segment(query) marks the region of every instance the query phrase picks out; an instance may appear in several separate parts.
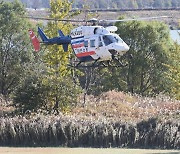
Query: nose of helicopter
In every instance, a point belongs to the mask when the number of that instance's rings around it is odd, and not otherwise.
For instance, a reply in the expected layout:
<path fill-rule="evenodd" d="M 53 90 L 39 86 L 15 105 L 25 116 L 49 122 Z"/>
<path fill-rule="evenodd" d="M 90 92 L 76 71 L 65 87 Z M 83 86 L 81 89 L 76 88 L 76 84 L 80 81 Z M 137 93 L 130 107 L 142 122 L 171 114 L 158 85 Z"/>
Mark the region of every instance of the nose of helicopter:
<path fill-rule="evenodd" d="M 122 55 L 124 54 L 130 49 L 128 45 L 124 42 L 120 44 L 115 45 L 117 46 L 115 47 L 117 52 Z"/>
<path fill-rule="evenodd" d="M 125 43 L 123 43 L 123 45 L 124 49 L 122 49 L 126 52 L 131 48 Z"/>

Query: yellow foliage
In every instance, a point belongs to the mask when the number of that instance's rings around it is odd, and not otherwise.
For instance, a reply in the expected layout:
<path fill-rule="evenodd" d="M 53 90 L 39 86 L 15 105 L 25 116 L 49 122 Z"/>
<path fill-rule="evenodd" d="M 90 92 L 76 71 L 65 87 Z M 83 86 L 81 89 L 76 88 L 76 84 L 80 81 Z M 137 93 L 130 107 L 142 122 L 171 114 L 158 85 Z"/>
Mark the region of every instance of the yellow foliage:
<path fill-rule="evenodd" d="M 180 101 L 180 46 L 177 44 L 175 44 L 175 48 L 174 49 L 170 55 L 170 56 L 172 60 L 172 64 L 170 65 L 165 65 L 168 67 L 169 71 L 166 75 L 167 75 L 170 80 L 171 80 L 172 84 L 171 92 L 175 95 L 176 99 L 179 99 Z"/>
<path fill-rule="evenodd" d="M 59 109 L 64 112 L 68 112 L 69 108 L 69 104 L 76 101 L 76 96 L 73 96 L 78 92 L 74 86 L 69 76 L 70 72 L 68 68 L 69 58 L 71 51 L 72 51 L 69 46 L 69 52 L 64 52 L 62 45 L 49 45 L 51 46 L 47 46 L 47 49 L 45 53 L 44 60 L 45 63 L 47 68 L 47 74 L 46 78 L 43 79 L 42 83 L 48 87 L 49 89 L 47 101 L 50 108 L 58 110 Z M 66 0 L 51 0 L 50 3 L 51 6 L 50 9 L 51 14 L 50 15 L 51 19 L 52 18 L 56 20 L 49 22 L 48 23 L 45 29 L 45 32 L 49 38 L 57 37 L 59 34 L 58 35 L 58 30 L 62 30 L 62 31 L 65 35 L 69 34 L 71 29 L 72 29 L 72 25 L 70 23 L 66 23 L 61 21 L 56 21 L 60 19 L 68 18 L 69 14 L 69 10 L 71 9 L 71 3 Z"/>
<path fill-rule="evenodd" d="M 62 45 L 53 45 L 47 47 L 48 51 L 45 56 L 44 59 L 47 64 L 50 68 L 52 72 L 55 72 L 59 74 L 60 76 L 67 73 L 68 72 L 64 73 L 65 70 L 67 70 L 67 64 L 69 63 L 69 59 L 68 59 L 71 52 L 71 51 L 70 47 L 68 52 L 64 52 Z M 50 3 L 51 7 L 50 10 L 51 12 L 50 17 L 56 19 L 63 19 L 66 17 L 68 17 L 69 11 L 71 7 L 71 3 L 66 0 L 51 0 Z M 50 38 L 59 36 L 58 35 L 58 30 L 62 30 L 65 35 L 69 34 L 72 27 L 73 26 L 69 23 L 66 23 L 58 21 L 55 20 L 55 21 L 50 22 L 47 24 L 46 31 L 47 34 Z"/>

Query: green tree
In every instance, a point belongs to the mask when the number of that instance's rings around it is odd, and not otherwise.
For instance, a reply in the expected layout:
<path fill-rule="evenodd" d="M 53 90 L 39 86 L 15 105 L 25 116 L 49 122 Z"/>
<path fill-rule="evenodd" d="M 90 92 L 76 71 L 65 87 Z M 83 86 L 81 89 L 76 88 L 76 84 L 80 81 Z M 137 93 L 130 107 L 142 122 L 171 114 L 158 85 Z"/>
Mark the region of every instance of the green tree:
<path fill-rule="evenodd" d="M 24 72 L 25 68 L 24 66 L 29 60 L 31 56 L 28 33 L 29 26 L 28 22 L 24 19 L 21 17 L 25 15 L 25 11 L 22 5 L 16 1 L 11 3 L 7 2 L 0 2 L 0 55 L 0 93 L 6 96 L 7 96 L 13 92 L 20 81 L 21 77 L 24 76 Z"/>
<path fill-rule="evenodd" d="M 42 83 L 42 82 L 38 76 L 36 75 L 32 75 L 32 74 L 23 80 L 23 81 L 18 87 L 13 98 L 13 102 L 16 107 L 16 111 L 23 113 L 26 113 L 26 111 L 37 111 L 37 110 L 46 106 L 46 93 L 47 89 L 46 88 Z"/>
<path fill-rule="evenodd" d="M 46 76 L 47 72 L 46 67 L 41 59 L 43 58 L 44 54 L 44 52 L 38 52 L 40 53 L 35 53 L 34 52 L 35 56 L 32 56 L 31 60 L 23 66 L 26 68 L 24 72 L 24 76 L 22 77 L 21 77 L 20 81 L 15 90 L 13 93 L 13 103 L 15 107 L 16 105 L 16 111 L 22 113 L 26 113 L 27 110 L 33 111 L 37 111 L 39 109 L 43 109 L 47 110 L 48 108 L 47 95 L 50 89 L 43 82 L 43 80 Z"/>
<path fill-rule="evenodd" d="M 163 92 L 168 90 L 168 84 L 164 74 L 167 70 L 163 63 L 168 63 L 168 52 L 170 52 L 172 46 L 170 42 L 169 29 L 164 23 L 156 22 L 157 21 L 151 22 L 146 22 L 132 21 L 134 22 L 118 23 L 116 25 L 118 28 L 118 32 L 123 39 L 130 47 L 128 54 L 132 54 L 133 58 L 128 58 L 127 64 L 128 63 L 127 67 L 121 69 L 117 68 L 110 71 L 111 72 L 109 77 L 111 81 L 112 86 L 115 88 L 133 93 L 136 93 L 144 95 L 149 95 L 158 94 L 159 92 Z"/>
<path fill-rule="evenodd" d="M 17 87 L 13 97 L 14 103 L 22 113 L 25 113 L 27 110 L 36 111 L 39 109 L 47 110 L 50 112 L 54 111 L 59 114 L 59 110 L 63 111 L 67 111 L 72 105 L 76 104 L 79 92 L 80 92 L 79 87 L 75 84 L 74 84 L 70 74 L 70 69 L 66 66 L 69 62 L 68 58 L 71 52 L 71 50 L 68 52 L 64 52 L 62 46 L 58 45 L 47 46 L 47 48 L 45 51 L 44 49 L 38 53 L 34 53 L 34 57 L 32 57 L 30 62 L 26 64 L 25 77 L 21 79 L 20 83 Z M 69 10 L 72 4 L 67 1 L 61 0 L 51 0 L 51 18 L 58 19 L 63 19 L 69 15 Z M 48 23 L 45 29 L 46 34 L 50 37 L 54 37 L 58 35 L 57 33 L 59 29 L 60 29 L 66 32 L 66 34 L 70 32 L 71 25 L 60 22 L 55 21 Z"/>

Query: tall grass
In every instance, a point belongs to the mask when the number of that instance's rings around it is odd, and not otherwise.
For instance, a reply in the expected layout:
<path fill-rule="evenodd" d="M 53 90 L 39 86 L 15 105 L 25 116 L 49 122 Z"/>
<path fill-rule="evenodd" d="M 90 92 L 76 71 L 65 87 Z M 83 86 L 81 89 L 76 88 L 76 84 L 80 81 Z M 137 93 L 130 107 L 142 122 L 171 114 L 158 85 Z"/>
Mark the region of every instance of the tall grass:
<path fill-rule="evenodd" d="M 3 117 L 0 118 L 0 146 L 57 146 L 80 147 L 121 147 L 166 148 L 180 149 L 180 102 L 163 96 L 159 96 L 156 98 L 148 98 L 137 96 L 132 96 L 128 94 L 113 91 L 105 93 L 100 97 L 87 96 L 89 99 L 85 105 L 80 103 L 68 114 L 53 115 L 33 114 L 23 115 L 25 116 Z"/>
<path fill-rule="evenodd" d="M 90 121 L 64 116 L 46 116 L 39 115 L 31 117 L 22 117 L 18 116 L 13 118 L 0 118 L 0 145 L 3 146 L 55 146 L 84 147 L 139 147 L 148 148 L 152 147 L 161 148 L 171 148 L 180 149 L 180 122 L 163 122 L 156 119 L 150 119 L 147 121 L 143 121 L 134 125 L 126 123 L 116 122 L 98 121 Z"/>

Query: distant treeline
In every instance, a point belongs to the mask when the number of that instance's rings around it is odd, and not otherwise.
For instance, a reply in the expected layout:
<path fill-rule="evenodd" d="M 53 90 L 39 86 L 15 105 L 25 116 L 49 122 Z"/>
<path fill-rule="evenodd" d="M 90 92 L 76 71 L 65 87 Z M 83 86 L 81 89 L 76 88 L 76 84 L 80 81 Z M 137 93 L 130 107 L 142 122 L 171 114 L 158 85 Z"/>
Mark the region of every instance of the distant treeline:
<path fill-rule="evenodd" d="M 92 1 L 84 0 L 75 0 L 74 4 L 73 5 L 74 8 L 83 8 L 84 4 L 91 8 L 92 9 L 97 8 L 95 9 L 101 8 L 99 9 L 108 8 L 121 9 L 125 9 L 132 8 L 130 9 L 136 8 L 134 9 L 141 8 L 163 8 L 176 7 L 180 7 L 180 1 L 178 0 L 97 0 L 90 0 Z"/>
<path fill-rule="evenodd" d="M 90 9 L 105 9 L 109 8 L 118 9 L 127 9 L 132 8 L 130 9 L 145 8 L 173 8 L 180 7 L 180 0 L 97 0 L 90 0 L 92 1 L 86 0 L 74 0 L 74 2 L 72 6 L 74 8 L 80 8 L 87 7 Z M 49 1 L 51 0 L 21 0 L 24 5 L 29 8 L 48 8 L 49 6 Z M 14 1 L 12 0 L 6 0 L 9 1 Z M 69 0 L 71 1 L 73 0 Z"/>
<path fill-rule="evenodd" d="M 134 8 L 120 9 L 112 8 L 106 9 L 108 8 L 104 9 L 88 9 L 85 11 L 89 10 L 87 11 L 94 12 L 118 12 L 122 11 L 120 12 L 127 11 L 153 11 L 164 10 L 168 10 L 166 11 L 171 10 L 180 10 L 180 7 L 170 7 L 168 8 Z M 72 11 L 77 11 L 77 8 L 74 8 L 70 11 L 74 12 Z M 78 9 L 82 11 L 85 9 Z"/>

